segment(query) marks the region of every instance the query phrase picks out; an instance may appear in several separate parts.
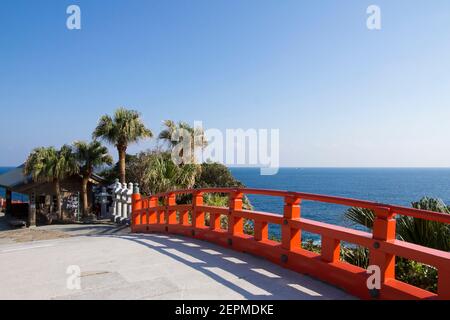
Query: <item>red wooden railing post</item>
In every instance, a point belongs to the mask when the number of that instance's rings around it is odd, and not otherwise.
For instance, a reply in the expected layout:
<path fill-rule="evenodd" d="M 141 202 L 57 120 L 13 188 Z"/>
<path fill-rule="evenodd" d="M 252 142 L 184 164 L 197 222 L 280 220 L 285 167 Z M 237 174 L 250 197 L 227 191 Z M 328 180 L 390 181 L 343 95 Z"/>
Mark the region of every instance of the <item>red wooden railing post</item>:
<path fill-rule="evenodd" d="M 165 223 L 168 225 L 177 223 L 176 216 L 176 210 L 171 209 L 170 207 L 176 205 L 176 195 L 172 193 L 171 193 L 167 196 L 166 201 L 166 216 Z"/>
<path fill-rule="evenodd" d="M 438 268 L 438 295 L 439 299 L 444 300 L 450 300 L 450 266 L 446 266 L 446 268 L 442 267 Z"/>
<path fill-rule="evenodd" d="M 151 196 L 148 203 L 149 207 L 149 211 L 148 224 L 156 224 L 158 220 L 157 215 L 158 217 L 158 213 L 155 208 L 157 207 L 158 203 L 158 199 L 157 197 Z M 153 208 L 153 212 L 152 210 Z"/>
<path fill-rule="evenodd" d="M 340 260 L 340 240 L 325 236 L 322 236 L 321 241 L 321 259 L 326 262 L 336 262 Z"/>
<path fill-rule="evenodd" d="M 160 209 L 159 212 L 159 219 L 158 223 L 160 224 L 164 224 L 167 222 L 165 221 L 166 215 L 166 210 L 164 209 Z M 164 202 L 166 202 L 166 199 L 164 199 Z"/>
<path fill-rule="evenodd" d="M 235 216 L 234 212 L 237 210 L 242 210 L 243 200 L 243 193 L 238 190 L 236 190 L 229 193 L 229 211 L 230 209 L 228 220 L 228 232 L 232 235 L 236 235 L 243 234 L 243 218 Z"/>
<path fill-rule="evenodd" d="M 143 210 L 140 216 L 141 218 L 141 224 L 143 225 L 147 225 L 148 223 L 148 216 L 149 200 L 147 199 L 143 199 L 142 202 L 142 208 Z"/>
<path fill-rule="evenodd" d="M 181 210 L 179 214 L 179 224 L 182 225 L 189 225 L 189 223 L 188 210 Z"/>
<path fill-rule="evenodd" d="M 140 212 L 142 208 L 142 200 L 138 184 L 134 184 L 132 198 L 132 223 L 131 221 L 132 226 L 132 230 L 133 232 L 135 226 L 140 224 L 141 223 L 140 218 Z"/>
<path fill-rule="evenodd" d="M 266 222 L 261 221 L 257 220 L 254 220 L 254 239 L 257 241 L 263 241 L 268 239 L 268 223 Z"/>
<path fill-rule="evenodd" d="M 301 245 L 301 231 L 298 229 L 291 228 L 290 223 L 290 219 L 296 219 L 300 218 L 301 210 L 300 208 L 301 198 L 289 195 L 285 197 L 284 212 L 284 218 L 282 228 L 282 247 L 287 250 L 290 250 Z"/>
<path fill-rule="evenodd" d="M 157 208 L 158 206 L 157 215 L 157 224 L 165 224 L 165 219 L 166 211 L 165 209 L 161 209 L 160 203 L 158 198 L 158 203 Z M 162 202 L 164 206 L 167 202 L 167 196 L 163 196 L 165 197 L 162 197 Z"/>
<path fill-rule="evenodd" d="M 201 228 L 205 226 L 205 219 L 204 212 L 202 211 L 197 207 L 202 206 L 203 206 L 203 193 L 201 192 L 194 192 L 193 195 L 193 200 L 192 219 L 192 223 L 194 228 Z"/>
<path fill-rule="evenodd" d="M 376 216 L 373 227 L 373 239 L 378 241 L 374 241 L 374 247 L 370 249 L 369 261 L 370 265 L 374 265 L 379 267 L 381 272 L 381 278 L 383 284 L 388 280 L 395 278 L 395 255 L 386 253 L 379 250 L 380 246 L 380 242 L 395 240 L 396 236 L 396 222 L 394 213 L 388 208 L 379 208 L 375 210 Z"/>
<path fill-rule="evenodd" d="M 220 214 L 212 213 L 210 211 L 210 229 L 213 230 L 219 230 L 221 228 L 220 219 Z"/>

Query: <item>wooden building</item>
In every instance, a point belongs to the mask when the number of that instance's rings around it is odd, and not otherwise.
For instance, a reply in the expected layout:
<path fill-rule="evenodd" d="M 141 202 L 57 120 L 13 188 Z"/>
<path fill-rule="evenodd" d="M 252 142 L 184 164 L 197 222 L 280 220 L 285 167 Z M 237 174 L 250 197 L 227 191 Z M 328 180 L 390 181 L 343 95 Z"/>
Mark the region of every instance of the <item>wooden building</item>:
<path fill-rule="evenodd" d="M 23 165 L 17 168 L 0 175 L 0 185 L 6 189 L 6 213 L 19 218 L 30 220 L 28 217 L 30 209 L 36 209 L 36 219 L 54 219 L 57 217 L 52 215 L 56 210 L 56 194 L 54 184 L 49 182 L 40 183 L 32 181 L 31 177 L 23 175 Z M 76 218 L 80 213 L 82 202 L 82 177 L 76 174 L 60 182 L 62 204 L 63 217 L 71 219 Z M 94 204 L 94 196 L 93 187 L 103 184 L 103 179 L 97 175 L 93 175 L 88 184 L 88 204 L 91 208 Z M 12 199 L 12 192 L 26 195 L 28 198 L 28 205 L 26 210 L 23 206 L 14 206 Z M 35 221 L 29 221 L 29 224 L 33 225 Z"/>

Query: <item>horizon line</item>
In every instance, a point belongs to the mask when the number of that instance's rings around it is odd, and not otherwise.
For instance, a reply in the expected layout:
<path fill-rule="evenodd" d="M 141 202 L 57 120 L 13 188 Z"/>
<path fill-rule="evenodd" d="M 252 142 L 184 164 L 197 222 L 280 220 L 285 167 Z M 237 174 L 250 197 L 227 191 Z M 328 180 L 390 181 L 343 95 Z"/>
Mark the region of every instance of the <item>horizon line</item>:
<path fill-rule="evenodd" d="M 450 169 L 450 166 L 280 166 L 279 169 Z M 236 166 L 232 165 L 230 166 L 226 166 L 227 168 L 242 169 L 257 169 L 266 168 L 268 167 L 245 166 Z"/>
<path fill-rule="evenodd" d="M 450 169 L 450 166 L 279 166 L 278 169 Z M 263 166 L 250 166 L 228 165 L 224 165 L 228 168 L 239 169 L 255 169 L 268 168 Z M 0 165 L 0 168 L 17 168 L 21 166 L 13 165 Z"/>

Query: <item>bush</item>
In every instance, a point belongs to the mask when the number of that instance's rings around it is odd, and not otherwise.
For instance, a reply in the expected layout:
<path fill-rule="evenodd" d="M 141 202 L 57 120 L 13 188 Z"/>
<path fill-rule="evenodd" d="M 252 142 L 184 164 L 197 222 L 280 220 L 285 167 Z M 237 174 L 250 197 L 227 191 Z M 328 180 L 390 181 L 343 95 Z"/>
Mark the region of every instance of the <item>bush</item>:
<path fill-rule="evenodd" d="M 437 282 L 438 278 L 437 269 L 433 267 L 414 261 L 402 258 L 398 258 L 396 264 L 396 271 L 397 279 L 404 282 L 418 287 L 432 292 L 437 293 Z"/>
<path fill-rule="evenodd" d="M 209 162 L 201 164 L 201 172 L 198 178 L 195 183 L 194 188 L 216 188 L 220 187 L 233 188 L 233 187 L 238 188 L 245 187 L 239 180 L 235 179 L 228 168 L 224 165 L 219 163 L 214 163 Z"/>

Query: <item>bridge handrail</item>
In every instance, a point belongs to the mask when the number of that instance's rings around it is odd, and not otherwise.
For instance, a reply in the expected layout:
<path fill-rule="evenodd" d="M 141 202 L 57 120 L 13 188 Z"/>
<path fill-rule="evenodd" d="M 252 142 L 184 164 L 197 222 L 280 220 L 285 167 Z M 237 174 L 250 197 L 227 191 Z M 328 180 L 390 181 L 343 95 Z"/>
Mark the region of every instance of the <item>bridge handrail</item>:
<path fill-rule="evenodd" d="M 450 224 L 450 215 L 446 214 L 367 201 L 333 196 L 287 191 L 245 188 L 205 188 L 199 189 L 177 190 L 143 197 L 138 193 L 133 194 L 132 232 L 171 232 L 214 242 L 267 258 L 288 268 L 304 273 L 308 273 L 324 281 L 337 285 L 362 298 L 378 297 L 388 299 L 450 299 L 450 253 L 402 241 L 396 239 L 396 215 L 403 215 Z M 300 213 L 301 201 L 313 201 L 371 209 L 376 213 L 372 232 L 365 232 L 303 218 Z M 437 294 L 404 283 L 395 279 L 395 256 L 402 257 L 434 266 L 438 271 L 438 290 Z M 366 270 L 340 261 L 341 240 L 370 249 L 370 265 L 380 267 L 381 289 L 368 289 L 367 282 L 369 275 Z M 242 209 L 244 194 L 272 196 L 284 198 L 284 215 Z M 317 254 L 303 249 L 301 245 L 301 230 L 321 235 L 321 253 Z M 229 207 L 211 207 L 203 204 L 203 194 L 214 193 L 229 194 Z M 277 224 L 281 226 L 281 242 L 271 241 L 268 237 L 268 224 Z M 243 225 L 244 219 L 254 220 L 254 235 L 244 234 Z M 192 194 L 192 204 L 177 204 L 177 195 Z M 228 218 L 228 230 L 221 230 L 220 218 L 223 214 Z M 205 225 L 205 213 L 209 213 L 209 226 Z M 161 198 L 164 204 L 160 205 Z"/>
<path fill-rule="evenodd" d="M 259 189 L 243 188 L 204 188 L 200 189 L 185 189 L 152 195 L 155 197 L 161 198 L 171 194 L 179 195 L 182 194 L 191 194 L 196 192 L 207 193 L 224 193 L 239 192 L 245 194 L 262 195 L 280 197 L 284 197 L 289 196 L 301 198 L 302 200 L 320 202 L 336 204 L 346 206 L 364 208 L 374 210 L 378 208 L 386 208 L 397 214 L 433 221 L 450 224 L 450 215 L 441 213 L 395 205 L 385 204 L 377 202 L 368 201 L 342 197 L 308 193 L 286 191 L 280 190 Z"/>

